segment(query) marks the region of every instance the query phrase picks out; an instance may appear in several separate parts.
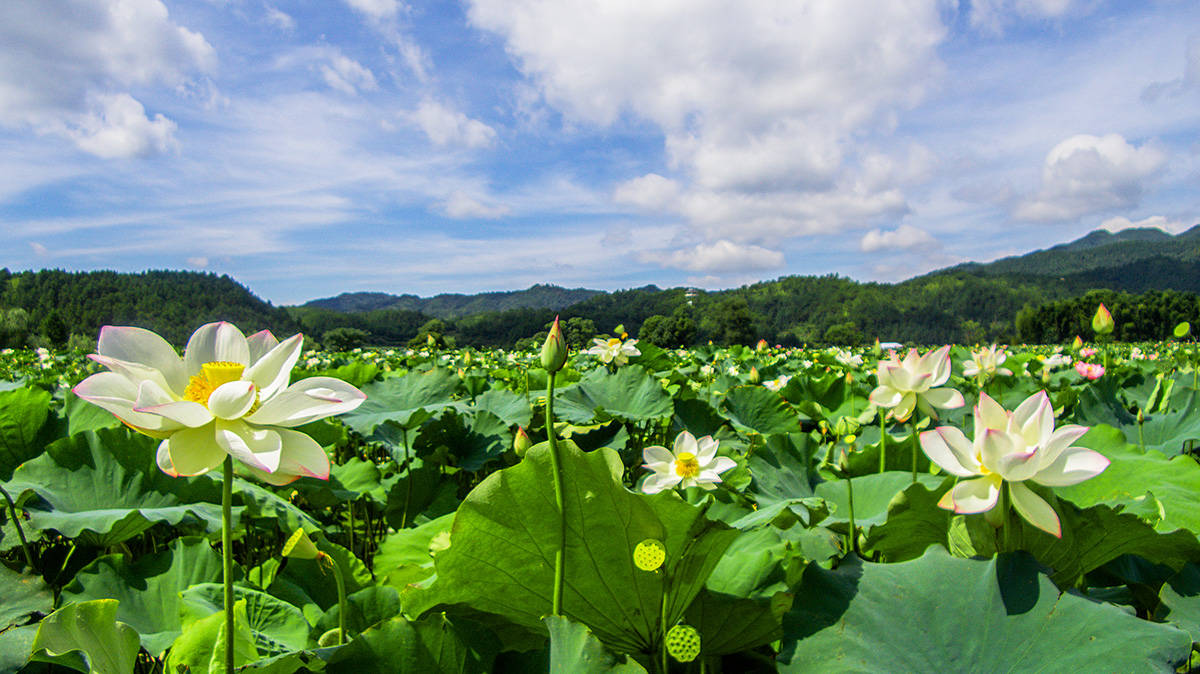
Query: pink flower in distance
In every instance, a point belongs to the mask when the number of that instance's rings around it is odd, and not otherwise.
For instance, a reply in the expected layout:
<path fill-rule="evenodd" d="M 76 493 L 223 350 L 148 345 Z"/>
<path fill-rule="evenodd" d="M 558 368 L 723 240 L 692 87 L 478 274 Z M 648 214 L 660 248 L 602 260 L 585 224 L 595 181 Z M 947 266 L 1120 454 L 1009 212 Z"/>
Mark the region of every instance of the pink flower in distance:
<path fill-rule="evenodd" d="M 1089 380 L 1096 380 L 1105 374 L 1105 369 L 1102 365 L 1083 362 L 1078 360 L 1075 364 L 1075 368 L 1078 374 L 1082 377 Z"/>

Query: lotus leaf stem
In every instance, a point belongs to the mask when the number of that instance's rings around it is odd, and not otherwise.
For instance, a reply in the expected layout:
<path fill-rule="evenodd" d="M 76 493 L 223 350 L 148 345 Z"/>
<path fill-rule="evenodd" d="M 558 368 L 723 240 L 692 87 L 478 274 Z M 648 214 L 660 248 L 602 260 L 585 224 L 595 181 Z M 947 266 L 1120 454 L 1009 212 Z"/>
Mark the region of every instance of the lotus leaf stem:
<path fill-rule="evenodd" d="M 224 643 L 225 651 L 225 672 L 229 674 L 234 673 L 234 609 L 232 539 L 232 488 L 234 472 L 232 455 L 227 455 L 224 460 L 223 469 L 222 514 L 222 544 L 225 627 Z"/>
<path fill-rule="evenodd" d="M 564 491 L 561 459 L 554 429 L 553 404 L 556 372 L 551 371 L 548 376 L 546 408 L 546 426 L 554 480 L 555 500 L 559 516 L 559 543 L 555 551 L 555 578 L 552 599 L 552 615 L 562 616 L 562 599 L 565 576 L 566 518 L 564 503 Z"/>
<path fill-rule="evenodd" d="M 15 503 L 7 492 L 0 486 L 0 494 L 2 494 L 7 504 L 9 518 L 13 523 L 18 535 L 26 562 L 32 571 L 36 568 L 29 547 L 29 545 L 16 512 Z"/>

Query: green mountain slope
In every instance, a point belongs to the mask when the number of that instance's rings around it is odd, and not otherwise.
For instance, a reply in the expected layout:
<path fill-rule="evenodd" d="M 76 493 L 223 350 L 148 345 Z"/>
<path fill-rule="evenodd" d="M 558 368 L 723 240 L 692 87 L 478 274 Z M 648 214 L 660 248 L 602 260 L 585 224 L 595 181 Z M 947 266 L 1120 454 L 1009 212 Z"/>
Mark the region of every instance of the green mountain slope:
<path fill-rule="evenodd" d="M 553 285 L 537 284 L 525 290 L 481 293 L 472 295 L 458 294 L 442 294 L 426 299 L 411 294 L 400 295 L 372 292 L 344 293 L 335 297 L 315 300 L 305 303 L 302 307 L 309 308 L 326 309 L 342 312 L 362 312 L 386 309 L 394 309 L 421 313 L 430 316 L 445 319 L 454 319 L 485 312 L 519 309 L 545 309 L 558 310 L 597 295 L 602 292 L 582 288 L 568 289 Z"/>

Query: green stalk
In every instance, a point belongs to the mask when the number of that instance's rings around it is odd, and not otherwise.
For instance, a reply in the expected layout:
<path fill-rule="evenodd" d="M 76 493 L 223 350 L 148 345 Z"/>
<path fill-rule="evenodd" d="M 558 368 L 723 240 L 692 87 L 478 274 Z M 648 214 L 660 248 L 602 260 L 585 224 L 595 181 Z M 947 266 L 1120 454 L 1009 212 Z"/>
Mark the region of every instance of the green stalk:
<path fill-rule="evenodd" d="M 667 626 L 667 595 L 668 585 L 664 570 L 664 584 L 660 604 L 660 641 L 661 671 L 665 674 L 668 672 L 668 654 L 666 642 Z"/>
<path fill-rule="evenodd" d="M 880 416 L 880 446 L 879 473 L 886 472 L 886 418 L 884 409 L 880 408 L 879 412 Z"/>
<path fill-rule="evenodd" d="M 346 634 L 345 623 L 347 613 L 346 594 L 346 590 L 341 567 L 337 560 L 330 556 L 326 555 L 333 570 L 338 596 L 339 615 L 338 622 L 338 640 L 337 645 L 341 645 L 345 643 Z"/>
<path fill-rule="evenodd" d="M 915 416 L 914 414 L 912 425 L 912 483 L 917 483 L 918 465 L 918 455 L 920 450 L 919 445 L 919 435 Z"/>
<path fill-rule="evenodd" d="M 9 518 L 13 523 L 18 535 L 26 562 L 32 571 L 36 568 L 29 547 L 29 545 L 17 516 L 15 504 L 8 493 L 0 486 L 0 494 L 2 494 L 7 504 Z"/>
<path fill-rule="evenodd" d="M 554 477 L 555 501 L 558 509 L 560 528 L 559 544 L 555 552 L 555 581 L 552 598 L 552 615 L 562 616 L 562 599 L 565 576 L 566 516 L 564 504 L 564 492 L 562 469 L 558 446 L 553 426 L 553 402 L 556 372 L 551 371 L 548 376 L 546 411 L 546 426 L 552 466 Z"/>
<path fill-rule="evenodd" d="M 848 474 L 846 478 L 848 497 L 848 507 L 850 534 L 850 542 L 848 550 L 858 554 L 857 541 L 857 532 L 854 507 L 854 502 L 852 484 L 852 480 Z"/>
<path fill-rule="evenodd" d="M 409 444 L 407 438 L 407 430 L 403 426 L 401 429 L 404 446 L 404 459 L 405 469 L 408 475 L 404 505 L 400 529 L 406 528 L 409 509 L 411 502 L 413 483 L 411 467 Z"/>
<path fill-rule="evenodd" d="M 231 455 L 227 455 L 224 460 L 223 471 L 222 515 L 222 541 L 225 629 L 225 674 L 232 674 L 234 670 L 234 610 L 232 539 L 232 529 L 231 525 L 232 507 L 233 459 Z"/>

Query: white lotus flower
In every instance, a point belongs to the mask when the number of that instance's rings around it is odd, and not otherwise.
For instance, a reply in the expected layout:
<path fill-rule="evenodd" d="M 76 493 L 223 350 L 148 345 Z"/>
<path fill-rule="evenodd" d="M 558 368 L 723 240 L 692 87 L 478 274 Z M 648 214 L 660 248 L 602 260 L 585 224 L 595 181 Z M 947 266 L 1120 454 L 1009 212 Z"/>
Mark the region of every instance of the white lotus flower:
<path fill-rule="evenodd" d="M 791 378 L 791 375 L 782 375 L 772 380 L 763 382 L 763 386 L 769 390 L 777 392 L 787 385 Z"/>
<path fill-rule="evenodd" d="M 661 446 L 646 447 L 643 451 L 644 467 L 655 472 L 643 482 L 642 489 L 647 494 L 657 493 L 669 488 L 697 486 L 707 490 L 715 489 L 715 485 L 721 482 L 720 473 L 735 467 L 736 463 L 730 458 L 717 456 L 718 442 L 710 436 L 704 436 L 698 440 L 689 432 L 683 431 L 676 438 L 673 452 Z"/>
<path fill-rule="evenodd" d="M 1044 391 L 1030 396 L 1013 412 L 1009 412 L 982 392 L 975 410 L 975 435 L 973 443 L 956 427 L 940 427 L 920 434 L 922 450 L 932 461 L 951 474 L 968 479 L 960 481 L 938 501 L 940 507 L 960 513 L 978 513 L 990 510 L 998 504 L 1002 484 L 1007 481 L 1012 503 L 1019 515 L 1038 528 L 1061 538 L 1060 520 L 1051 506 L 1023 483 L 1030 480 L 1046 487 L 1067 486 L 1079 483 L 1104 471 L 1111 461 L 1094 450 L 1073 446 L 1073 442 L 1087 432 L 1088 427 L 1068 425 L 1055 429 L 1055 418 L 1050 400 Z"/>
<path fill-rule="evenodd" d="M 920 356 L 915 348 L 910 350 L 902 362 L 896 355 L 879 362 L 876 374 L 879 385 L 871 393 L 868 400 L 877 406 L 890 409 L 889 415 L 901 422 L 906 421 L 917 407 L 929 416 L 937 418 L 934 408 L 950 409 L 963 406 L 965 401 L 961 393 L 951 388 L 936 388 L 947 382 L 951 373 L 950 346 L 948 345 Z"/>
<path fill-rule="evenodd" d="M 281 343 L 267 330 L 246 338 L 236 326 L 222 322 L 203 325 L 190 337 L 182 360 L 170 344 L 153 332 L 139 328 L 107 326 L 101 329 L 97 353 L 89 357 L 111 370 L 92 375 L 75 387 L 74 394 L 107 410 L 136 431 L 162 439 L 156 456 L 160 469 L 172 476 L 201 475 L 220 465 L 228 454 L 240 461 L 265 482 L 284 485 L 302 475 L 328 479 L 329 460 L 321 446 L 305 434 L 289 428 L 355 409 L 366 397 L 359 389 L 332 377 L 311 377 L 288 386 L 290 373 L 300 355 L 303 338 L 298 334 Z"/>
<path fill-rule="evenodd" d="M 600 360 L 605 364 L 614 363 L 619 366 L 627 364 L 630 356 L 640 355 L 640 351 L 635 345 L 638 340 L 634 339 L 626 341 L 616 338 L 607 339 L 594 338 L 594 346 L 584 351 L 586 353 L 599 356 Z"/>
<path fill-rule="evenodd" d="M 963 375 L 969 377 L 981 375 L 992 377 L 999 375 L 1012 376 L 1012 371 L 1006 368 L 1000 367 L 1007 359 L 1007 352 L 1002 348 L 998 348 L 995 343 L 988 347 L 972 351 L 972 359 L 963 362 Z"/>

